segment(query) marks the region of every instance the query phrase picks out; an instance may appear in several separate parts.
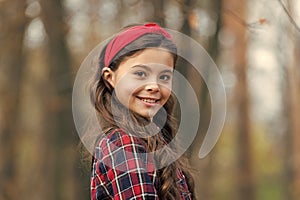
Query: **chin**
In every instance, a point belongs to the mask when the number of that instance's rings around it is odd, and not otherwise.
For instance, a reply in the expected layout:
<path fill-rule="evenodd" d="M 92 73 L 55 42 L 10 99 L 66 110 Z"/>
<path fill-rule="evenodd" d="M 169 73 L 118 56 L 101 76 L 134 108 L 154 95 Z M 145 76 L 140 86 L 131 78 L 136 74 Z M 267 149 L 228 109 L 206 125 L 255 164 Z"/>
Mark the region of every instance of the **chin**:
<path fill-rule="evenodd" d="M 153 118 L 158 112 L 158 110 L 156 109 L 154 110 L 152 110 L 144 112 L 137 112 L 138 114 L 144 117 L 149 118 Z"/>
<path fill-rule="evenodd" d="M 136 112 L 135 113 L 144 118 L 150 119 L 151 117 L 148 113 L 144 113 Z"/>

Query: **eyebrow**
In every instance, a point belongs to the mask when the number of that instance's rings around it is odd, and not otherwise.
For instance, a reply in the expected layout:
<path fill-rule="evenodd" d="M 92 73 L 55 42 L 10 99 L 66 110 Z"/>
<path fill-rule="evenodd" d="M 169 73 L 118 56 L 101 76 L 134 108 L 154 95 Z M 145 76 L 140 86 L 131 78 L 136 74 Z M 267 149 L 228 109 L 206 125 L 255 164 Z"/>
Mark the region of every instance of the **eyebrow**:
<path fill-rule="evenodd" d="M 151 68 L 150 67 L 146 65 L 140 64 L 141 65 L 136 65 L 132 66 L 132 68 L 136 68 L 139 67 L 144 69 L 148 71 L 151 71 Z M 160 72 L 161 73 L 171 73 L 172 75 L 173 71 L 174 70 L 166 69 Z"/>

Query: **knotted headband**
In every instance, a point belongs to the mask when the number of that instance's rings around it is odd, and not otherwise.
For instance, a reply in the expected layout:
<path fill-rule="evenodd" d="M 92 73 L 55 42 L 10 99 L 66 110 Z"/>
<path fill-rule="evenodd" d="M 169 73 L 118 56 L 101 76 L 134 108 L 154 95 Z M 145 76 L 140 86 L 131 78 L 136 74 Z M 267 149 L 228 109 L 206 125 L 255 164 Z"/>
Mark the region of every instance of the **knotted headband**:
<path fill-rule="evenodd" d="M 144 25 L 134 26 L 130 28 L 129 28 L 115 36 L 108 44 L 105 53 L 104 61 L 105 67 L 109 67 L 110 64 L 115 55 L 124 47 L 140 37 L 148 33 L 156 33 L 164 35 L 168 39 L 172 40 L 172 38 L 170 34 L 165 30 L 156 24 L 154 23 L 148 23 Z"/>

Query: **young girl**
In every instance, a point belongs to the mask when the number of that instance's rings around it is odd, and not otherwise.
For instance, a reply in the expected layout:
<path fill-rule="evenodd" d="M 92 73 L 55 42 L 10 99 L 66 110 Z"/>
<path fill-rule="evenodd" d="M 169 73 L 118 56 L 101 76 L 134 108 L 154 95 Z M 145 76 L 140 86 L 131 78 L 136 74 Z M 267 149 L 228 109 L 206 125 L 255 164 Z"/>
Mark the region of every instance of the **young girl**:
<path fill-rule="evenodd" d="M 177 57 L 177 49 L 169 33 L 154 23 L 149 23 L 144 25 L 136 25 L 125 29 L 111 39 L 101 52 L 97 74 L 92 86 L 91 99 L 96 109 L 100 125 L 103 132 L 96 142 L 92 163 L 91 188 L 91 199 L 95 200 L 118 199 L 165 199 L 184 200 L 194 199 L 193 180 L 189 173 L 180 160 L 176 160 L 170 164 L 168 160 L 177 152 L 163 146 L 170 144 L 176 133 L 176 124 L 173 116 L 174 98 L 171 91 L 172 83 L 172 77 Z"/>

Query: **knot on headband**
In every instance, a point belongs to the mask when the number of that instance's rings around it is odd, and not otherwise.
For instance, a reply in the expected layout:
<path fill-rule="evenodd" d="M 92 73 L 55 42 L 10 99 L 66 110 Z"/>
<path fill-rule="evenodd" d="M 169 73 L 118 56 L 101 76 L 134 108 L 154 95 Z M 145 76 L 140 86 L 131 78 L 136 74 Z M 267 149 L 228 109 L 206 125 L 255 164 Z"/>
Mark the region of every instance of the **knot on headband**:
<path fill-rule="evenodd" d="M 105 67 L 109 67 L 110 64 L 115 55 L 124 47 L 140 37 L 148 33 L 156 33 L 164 35 L 168 39 L 172 40 L 172 38 L 170 34 L 165 30 L 156 24 L 154 23 L 149 23 L 142 25 L 138 26 L 134 26 L 130 28 L 129 28 L 115 36 L 108 44 L 105 53 L 104 61 Z"/>

